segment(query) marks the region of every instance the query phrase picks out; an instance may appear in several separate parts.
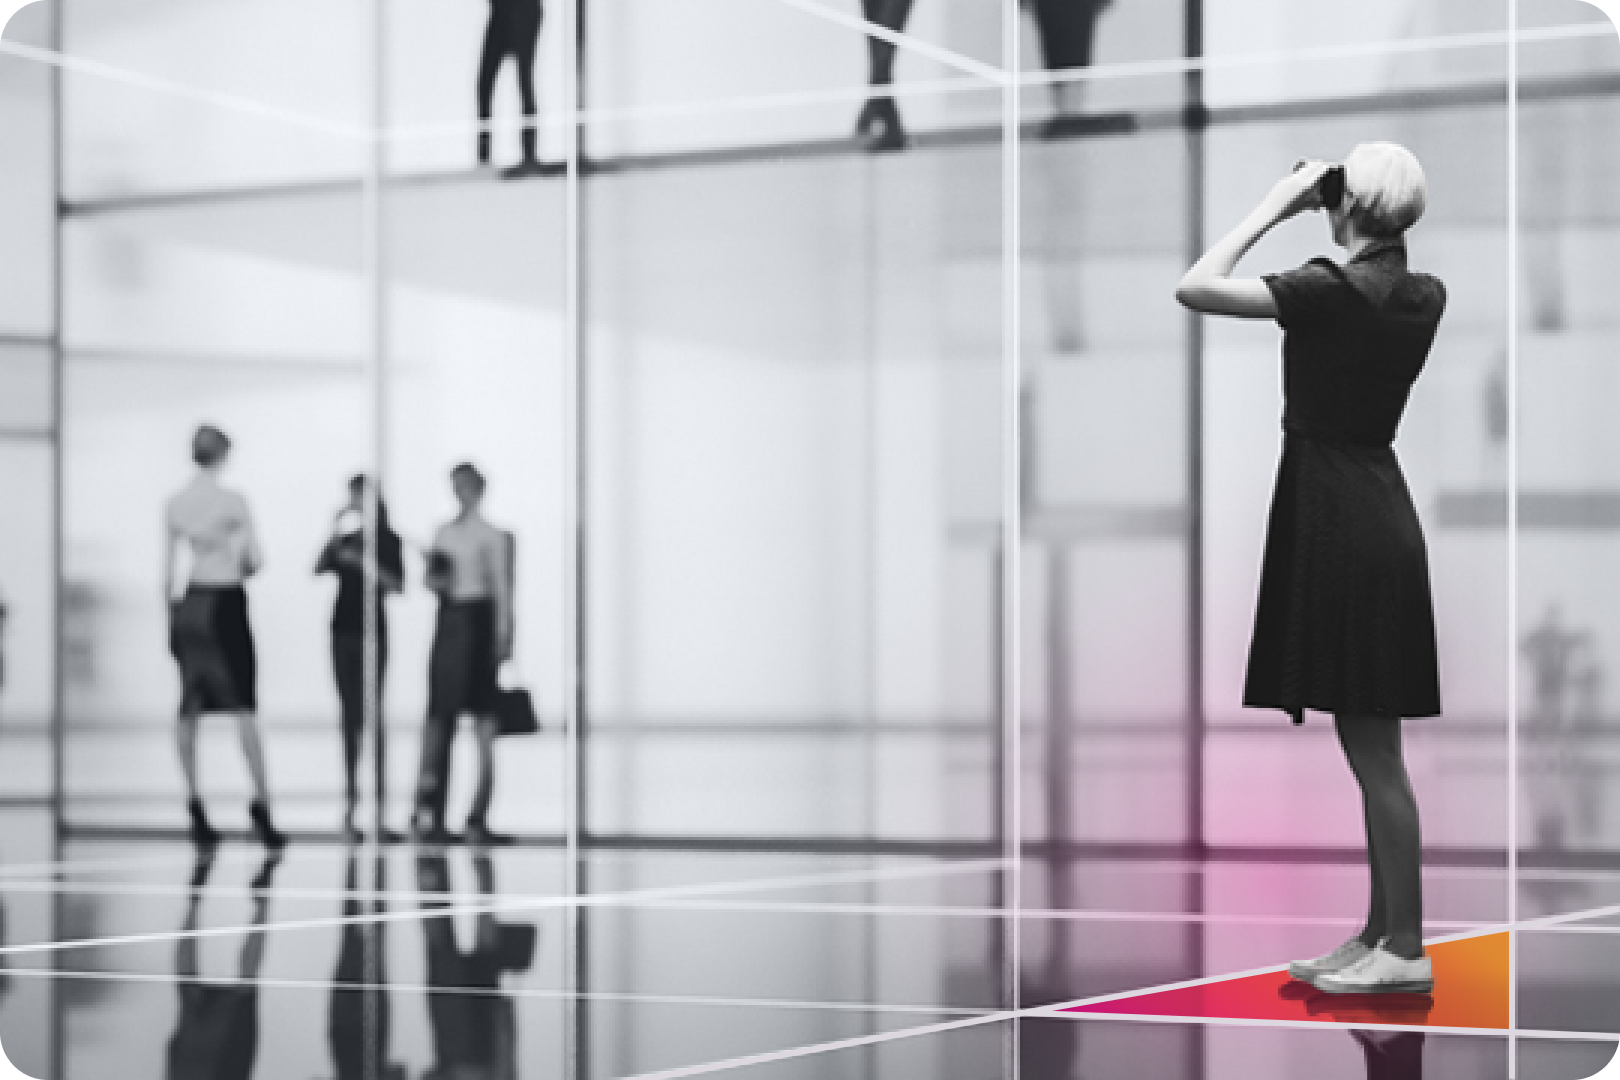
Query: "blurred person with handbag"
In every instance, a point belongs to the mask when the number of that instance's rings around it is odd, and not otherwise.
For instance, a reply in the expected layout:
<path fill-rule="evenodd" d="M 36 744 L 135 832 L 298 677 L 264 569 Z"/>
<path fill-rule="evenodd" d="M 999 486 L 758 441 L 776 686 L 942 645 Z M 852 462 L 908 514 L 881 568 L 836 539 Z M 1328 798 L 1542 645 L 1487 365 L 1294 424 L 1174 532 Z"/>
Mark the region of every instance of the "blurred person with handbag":
<path fill-rule="evenodd" d="M 461 512 L 438 530 L 427 558 L 427 586 L 440 598 L 429 664 L 429 698 L 412 826 L 413 839 L 428 844 L 454 843 L 459 838 L 445 828 L 451 748 L 461 714 L 474 716 L 478 755 L 478 780 L 465 828 L 466 843 L 477 846 L 511 842 L 511 837 L 491 832 L 486 821 L 494 786 L 494 740 L 500 732 L 498 671 L 511 658 L 513 641 L 513 543 L 511 535 L 489 524 L 480 511 L 487 481 L 474 464 L 462 462 L 451 471 L 451 484 Z"/>

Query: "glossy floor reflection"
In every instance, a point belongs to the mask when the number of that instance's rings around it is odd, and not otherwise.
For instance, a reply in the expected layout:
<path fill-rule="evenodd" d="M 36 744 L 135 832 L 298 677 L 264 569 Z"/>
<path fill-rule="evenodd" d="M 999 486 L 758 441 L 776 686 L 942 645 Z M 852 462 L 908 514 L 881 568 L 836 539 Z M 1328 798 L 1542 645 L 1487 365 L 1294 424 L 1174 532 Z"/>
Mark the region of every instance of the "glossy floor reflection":
<path fill-rule="evenodd" d="M 479 851 L 296 843 L 278 860 L 249 845 L 227 844 L 205 859 L 175 840 L 53 839 L 45 807 L 0 812 L 1 1042 L 19 1068 L 41 1078 L 301 1077 L 364 1080 L 669 1077 L 720 1072 L 739 1077 L 890 1077 L 989 1080 L 1296 1078 L 1507 1077 L 1507 1042 L 1497 1030 L 1418 1031 L 1433 1009 L 1360 1008 L 1347 1000 L 1253 1023 L 1215 1012 L 1201 1024 L 1170 1016 L 1035 1012 L 1278 965 L 1337 940 L 1353 921 L 1359 871 L 1350 863 L 1132 858 L 1117 852 L 1025 860 L 1018 1014 L 1008 1010 L 1010 921 L 1001 911 L 1010 883 L 1000 860 L 928 853 L 590 850 L 581 857 L 581 897 L 569 899 L 564 851 L 543 845 Z M 1524 888 L 1554 887 L 1521 940 L 1521 1000 L 1520 1078 L 1566 1080 L 1591 1075 L 1614 1049 L 1620 1000 L 1609 988 L 1620 954 L 1609 872 L 1529 870 Z M 1499 868 L 1437 865 L 1431 872 L 1435 937 L 1485 933 L 1499 924 L 1504 882 Z"/>

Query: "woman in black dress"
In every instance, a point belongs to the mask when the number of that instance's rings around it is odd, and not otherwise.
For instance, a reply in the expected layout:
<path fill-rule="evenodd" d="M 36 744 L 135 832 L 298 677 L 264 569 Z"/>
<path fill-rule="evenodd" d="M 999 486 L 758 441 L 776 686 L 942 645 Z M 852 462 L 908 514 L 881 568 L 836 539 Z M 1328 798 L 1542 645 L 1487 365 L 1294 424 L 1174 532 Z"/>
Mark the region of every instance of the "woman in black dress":
<path fill-rule="evenodd" d="M 333 573 L 339 581 L 330 627 L 332 663 L 340 704 L 345 774 L 345 810 L 342 827 L 345 842 L 358 843 L 362 837 L 354 822 L 358 800 L 357 769 L 367 720 L 365 712 L 366 659 L 366 553 L 365 516 L 370 480 L 359 473 L 348 481 L 349 502 L 336 517 L 332 534 L 316 562 L 315 573 Z M 379 495 L 376 500 L 375 625 L 376 639 L 371 658 L 375 691 L 381 698 L 388 655 L 388 624 L 385 597 L 403 590 L 404 576 L 401 538 L 390 527 L 386 504 Z M 373 767 L 377 807 L 385 806 L 386 733 L 379 701 L 373 739 Z M 379 836 L 384 840 L 398 839 L 378 821 Z"/>
<path fill-rule="evenodd" d="M 1404 234 L 1427 204 L 1424 174 L 1412 153 L 1390 142 L 1358 145 L 1341 165 L 1308 161 L 1280 181 L 1250 215 L 1192 266 L 1176 292 L 1181 303 L 1200 312 L 1277 320 L 1284 330 L 1284 444 L 1269 521 L 1244 697 L 1245 706 L 1282 709 L 1299 724 L 1306 709 L 1334 713 L 1337 735 L 1363 795 L 1372 894 L 1363 932 L 1324 956 L 1290 965 L 1292 975 L 1332 993 L 1429 992 L 1434 980 L 1422 943 L 1421 852 L 1418 812 L 1401 753 L 1401 718 L 1440 714 L 1435 636 L 1424 535 L 1391 444 L 1413 383 L 1424 365 L 1446 302 L 1439 279 L 1408 271 Z M 1321 257 L 1283 274 L 1245 280 L 1229 276 L 1242 255 L 1272 227 L 1307 209 L 1326 209 L 1334 238 L 1351 256 L 1343 266 Z"/>

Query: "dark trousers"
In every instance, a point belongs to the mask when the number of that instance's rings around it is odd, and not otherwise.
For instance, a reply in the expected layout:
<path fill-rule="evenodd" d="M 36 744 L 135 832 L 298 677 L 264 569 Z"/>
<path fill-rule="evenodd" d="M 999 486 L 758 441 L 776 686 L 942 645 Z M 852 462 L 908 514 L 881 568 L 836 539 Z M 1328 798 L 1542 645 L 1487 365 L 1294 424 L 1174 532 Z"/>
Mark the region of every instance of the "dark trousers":
<path fill-rule="evenodd" d="M 1046 69 L 1053 71 L 1074 67 L 1085 67 L 1091 64 L 1098 16 L 1110 0 L 1028 0 L 1036 24 Z"/>
<path fill-rule="evenodd" d="M 523 130 L 524 155 L 533 158 L 535 147 L 535 130 L 532 122 L 537 112 L 534 72 L 542 12 L 539 0 L 491 0 L 489 20 L 485 34 L 477 79 L 478 116 L 485 123 L 492 117 L 495 82 L 502 62 L 509 56 L 515 61 L 523 114 L 528 119 Z M 488 139 L 483 137 L 481 144 L 487 147 Z"/>
<path fill-rule="evenodd" d="M 433 824 L 442 825 L 445 816 L 452 745 L 460 716 L 466 712 L 479 719 L 493 714 L 497 695 L 497 667 L 495 656 L 495 607 L 492 599 L 479 599 L 440 603 L 429 661 L 429 697 L 416 799 L 416 816 L 426 815 Z M 481 822 L 489 800 L 489 776 L 481 764 L 479 785 L 469 818 Z"/>
<path fill-rule="evenodd" d="M 357 769 L 366 723 L 364 694 L 365 678 L 365 641 L 362 635 L 334 633 L 332 637 L 332 661 L 340 703 L 345 770 L 346 796 L 351 807 L 357 799 Z M 385 730 L 379 706 L 375 730 L 374 777 L 378 803 L 382 802 L 386 792 L 385 779 L 386 747 Z M 387 661 L 387 636 L 379 635 L 375 660 L 376 685 L 380 697 Z"/>

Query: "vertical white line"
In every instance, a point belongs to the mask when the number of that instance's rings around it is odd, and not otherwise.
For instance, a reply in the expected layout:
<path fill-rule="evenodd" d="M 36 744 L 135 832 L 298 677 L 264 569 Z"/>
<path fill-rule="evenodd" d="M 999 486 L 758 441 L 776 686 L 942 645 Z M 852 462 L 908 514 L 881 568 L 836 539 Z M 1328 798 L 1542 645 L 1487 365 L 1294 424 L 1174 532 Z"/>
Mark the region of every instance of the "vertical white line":
<path fill-rule="evenodd" d="M 1003 481 L 1001 587 L 1002 603 L 1001 684 L 1004 850 L 1005 897 L 1010 917 L 1006 919 L 1006 1008 L 1016 1013 L 1021 1007 L 1022 941 L 1022 811 L 1021 578 L 1023 491 L 1022 461 L 1021 258 L 1021 89 L 1018 79 L 1021 65 L 1019 0 L 1002 0 L 1003 59 L 1002 104 L 1002 260 Z M 1011 1019 L 1008 1049 L 1011 1077 L 1020 1076 L 1019 1019 Z"/>
<path fill-rule="evenodd" d="M 1506 647 L 1507 783 L 1507 914 L 1509 925 L 1509 1080 L 1517 1077 L 1518 1051 L 1519 862 L 1518 858 L 1519 776 L 1518 656 L 1519 598 L 1518 591 L 1519 529 L 1518 288 L 1518 200 L 1519 143 L 1518 48 L 1519 13 L 1518 0 L 1507 0 L 1506 113 L 1506 265 L 1507 403 L 1506 518 Z"/>
<path fill-rule="evenodd" d="M 57 882 L 63 879 L 61 867 L 65 858 L 67 718 L 66 672 L 64 662 L 67 642 L 63 615 L 65 595 L 66 471 L 65 333 L 66 309 L 65 222 L 64 217 L 66 69 L 59 65 L 50 67 L 51 179 L 52 212 L 51 373 L 52 494 L 50 550 L 52 599 L 51 804 L 51 860 L 57 867 L 52 876 Z M 67 1046 L 64 989 L 57 978 L 50 980 L 47 1000 L 50 1016 L 48 1057 L 53 1075 L 64 1076 Z M 50 47 L 60 54 L 66 47 L 65 11 L 62 3 L 50 4 Z M 57 891 L 50 904 L 50 935 L 59 941 L 64 929 L 66 895 Z M 59 970 L 62 959 L 53 955 L 50 970 Z"/>
<path fill-rule="evenodd" d="M 379 550 L 378 507 L 386 455 L 384 373 L 387 319 L 382 188 L 384 168 L 386 113 L 385 49 L 383 0 L 371 0 L 366 9 L 366 34 L 368 89 L 368 123 L 363 137 L 364 169 L 362 184 L 362 269 L 366 294 L 366 347 L 364 379 L 370 434 L 366 470 L 372 479 L 363 508 L 363 586 L 362 709 L 363 731 L 370 731 L 374 779 L 381 767 L 381 726 L 384 721 L 377 665 L 381 619 L 377 587 Z M 366 832 L 368 849 L 380 844 L 385 821 L 381 791 L 374 791 L 374 826 Z"/>
<path fill-rule="evenodd" d="M 386 45 L 383 0 L 371 0 L 366 9 L 368 116 L 362 146 L 365 157 L 362 190 L 362 263 L 366 294 L 367 343 L 364 379 L 370 423 L 367 472 L 371 478 L 364 502 L 363 552 L 362 735 L 369 730 L 373 781 L 373 821 L 364 834 L 365 866 L 375 876 L 386 826 L 384 786 L 380 783 L 384 768 L 382 726 L 385 722 L 378 666 L 382 612 L 378 586 L 380 550 L 379 509 L 386 456 L 386 400 L 384 382 L 387 324 L 383 185 L 386 145 Z M 363 1059 L 368 1075 L 376 1075 L 384 1065 L 376 1056 L 381 1019 L 377 994 L 367 993 L 363 999 Z M 362 961 L 367 984 L 378 985 L 381 979 L 380 937 L 373 926 L 362 934 Z"/>

